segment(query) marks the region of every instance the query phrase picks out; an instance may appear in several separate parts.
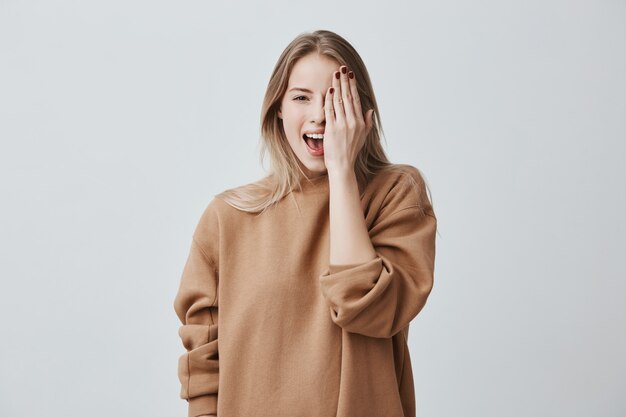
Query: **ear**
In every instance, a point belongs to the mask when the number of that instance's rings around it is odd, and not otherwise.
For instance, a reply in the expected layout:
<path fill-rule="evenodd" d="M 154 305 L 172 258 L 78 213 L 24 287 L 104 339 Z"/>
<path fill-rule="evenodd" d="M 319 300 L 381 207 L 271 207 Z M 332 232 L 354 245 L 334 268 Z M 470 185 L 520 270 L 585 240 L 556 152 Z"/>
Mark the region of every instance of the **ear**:
<path fill-rule="evenodd" d="M 279 107 L 278 114 L 278 118 L 281 119 L 282 119 L 282 112 L 280 108 Z"/>

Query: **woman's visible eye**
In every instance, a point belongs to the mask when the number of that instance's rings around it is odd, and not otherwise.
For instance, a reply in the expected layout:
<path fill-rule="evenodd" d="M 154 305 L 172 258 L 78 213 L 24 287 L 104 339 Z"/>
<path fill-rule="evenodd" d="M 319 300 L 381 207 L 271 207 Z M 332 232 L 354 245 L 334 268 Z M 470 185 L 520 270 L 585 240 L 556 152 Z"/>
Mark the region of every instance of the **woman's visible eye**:
<path fill-rule="evenodd" d="M 303 101 L 298 99 L 300 98 L 304 98 L 306 99 L 306 98 L 305 96 L 298 96 L 294 98 L 294 101 Z"/>

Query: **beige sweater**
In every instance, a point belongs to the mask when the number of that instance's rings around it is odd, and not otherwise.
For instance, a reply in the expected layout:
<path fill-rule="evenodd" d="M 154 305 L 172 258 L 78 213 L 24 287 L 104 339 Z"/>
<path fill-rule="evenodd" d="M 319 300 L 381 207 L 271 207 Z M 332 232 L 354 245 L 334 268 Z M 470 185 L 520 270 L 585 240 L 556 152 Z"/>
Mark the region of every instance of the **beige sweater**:
<path fill-rule="evenodd" d="M 354 265 L 329 265 L 329 184 L 327 175 L 316 178 L 288 195 L 275 207 L 258 216 L 237 210 L 218 198 L 211 200 L 197 224 L 174 304 L 175 311 L 182 324 L 178 333 L 186 350 L 179 360 L 178 373 L 181 384 L 181 398 L 188 400 L 190 417 L 207 414 L 219 417 L 412 417 L 416 415 L 412 368 L 407 344 L 409 323 L 422 309 L 433 286 L 436 218 L 426 195 L 425 184 L 417 169 L 404 164 L 405 173 L 381 173 L 371 180 L 360 199 L 371 239 L 378 256 L 374 260 Z M 418 188 L 410 186 L 409 175 L 417 180 Z"/>

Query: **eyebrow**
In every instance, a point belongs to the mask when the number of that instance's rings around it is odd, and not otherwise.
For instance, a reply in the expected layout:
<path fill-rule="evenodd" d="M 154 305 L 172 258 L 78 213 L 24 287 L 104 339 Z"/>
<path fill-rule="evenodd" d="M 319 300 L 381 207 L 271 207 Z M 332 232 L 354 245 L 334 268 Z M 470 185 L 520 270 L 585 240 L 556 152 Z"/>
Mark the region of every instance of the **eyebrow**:
<path fill-rule="evenodd" d="M 307 93 L 313 94 L 313 91 L 312 91 L 308 89 L 298 87 L 294 87 L 289 90 L 289 92 L 294 91 L 301 91 Z"/>

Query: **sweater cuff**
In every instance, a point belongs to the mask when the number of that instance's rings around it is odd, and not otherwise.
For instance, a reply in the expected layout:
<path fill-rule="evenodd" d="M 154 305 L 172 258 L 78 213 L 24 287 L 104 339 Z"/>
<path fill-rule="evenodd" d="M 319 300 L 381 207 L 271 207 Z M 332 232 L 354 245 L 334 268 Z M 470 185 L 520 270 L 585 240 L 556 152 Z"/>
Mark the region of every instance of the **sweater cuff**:
<path fill-rule="evenodd" d="M 197 417 L 203 415 L 217 415 L 217 395 L 204 395 L 202 396 L 194 397 L 188 400 L 188 417 Z"/>
<path fill-rule="evenodd" d="M 377 265 L 380 260 L 380 256 L 377 254 L 376 258 L 370 260 L 365 262 L 349 264 L 341 264 L 343 265 L 335 264 L 329 264 L 328 268 L 322 275 L 326 276 L 336 274 L 345 271 L 349 270 L 354 269 L 360 272 L 369 270 L 373 267 L 375 270 Z"/>

